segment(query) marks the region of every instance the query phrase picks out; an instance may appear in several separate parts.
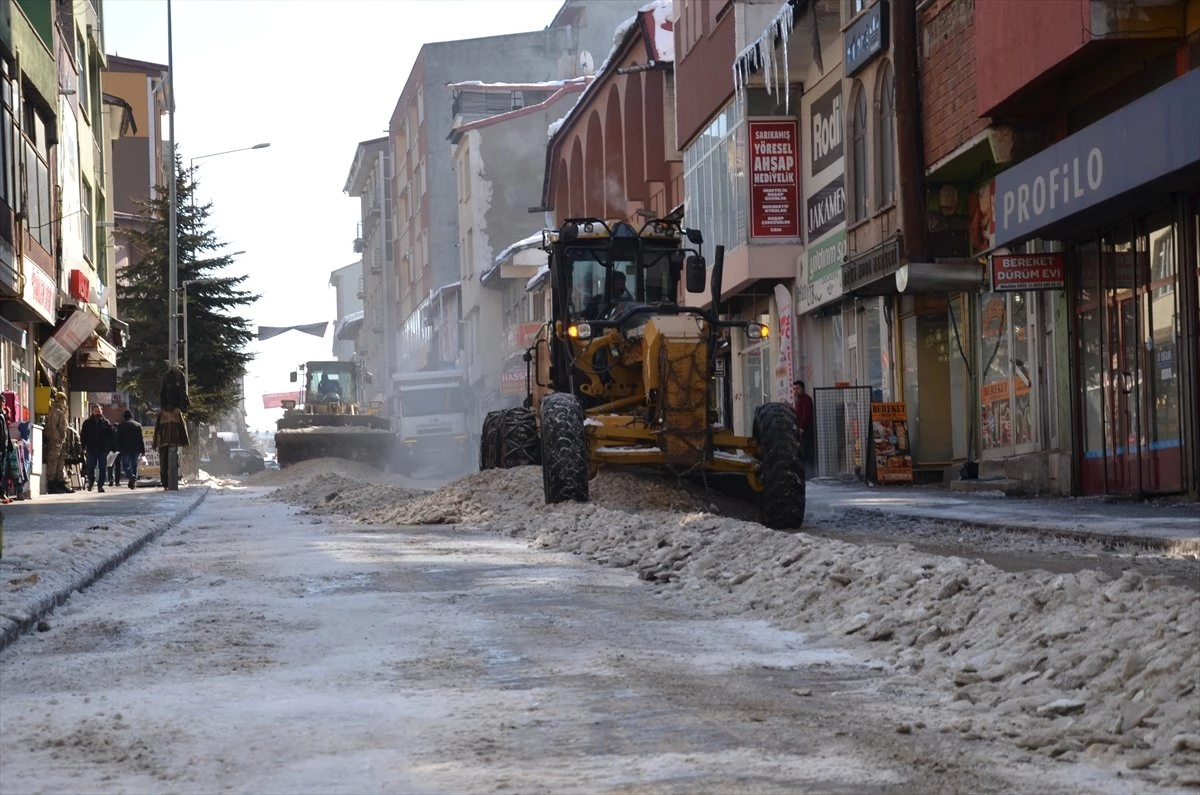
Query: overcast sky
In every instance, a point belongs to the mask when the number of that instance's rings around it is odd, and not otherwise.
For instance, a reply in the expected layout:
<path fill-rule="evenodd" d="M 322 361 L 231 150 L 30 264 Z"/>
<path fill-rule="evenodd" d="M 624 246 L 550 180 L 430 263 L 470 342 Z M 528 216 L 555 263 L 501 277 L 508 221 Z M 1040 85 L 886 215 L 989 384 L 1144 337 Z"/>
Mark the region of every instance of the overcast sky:
<path fill-rule="evenodd" d="M 358 202 L 342 193 L 358 142 L 382 136 L 420 47 L 426 42 L 462 39 L 545 28 L 561 5 L 559 0 L 172 0 L 174 62 L 176 74 L 176 139 L 184 160 L 269 141 L 271 147 L 199 160 L 198 199 L 213 202 L 212 225 L 230 252 L 244 250 L 231 273 L 249 273 L 247 288 L 263 297 L 247 312 L 254 325 L 290 325 L 332 320 L 335 311 L 329 273 L 358 259 L 351 247 L 359 217 Z M 246 378 L 246 402 L 251 430 L 272 429 L 281 411 L 262 409 L 261 393 L 289 390 L 288 373 L 301 361 L 330 357 L 332 326 L 324 341 L 295 331 L 252 346 L 257 356 Z M 104 36 L 108 54 L 167 64 L 167 0 L 104 0 Z"/>

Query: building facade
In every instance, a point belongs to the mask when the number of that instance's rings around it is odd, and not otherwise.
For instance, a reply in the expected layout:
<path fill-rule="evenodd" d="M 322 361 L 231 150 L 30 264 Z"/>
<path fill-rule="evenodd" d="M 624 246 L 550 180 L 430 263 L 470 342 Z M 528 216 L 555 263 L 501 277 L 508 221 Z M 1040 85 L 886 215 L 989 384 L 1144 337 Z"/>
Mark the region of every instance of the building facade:
<path fill-rule="evenodd" d="M 397 282 L 394 252 L 394 224 L 392 180 L 392 153 L 386 137 L 360 143 L 344 187 L 345 193 L 360 200 L 360 224 L 353 250 L 362 256 L 358 289 L 347 294 L 359 302 L 362 318 L 355 324 L 352 320 L 340 328 L 335 338 L 335 346 L 346 337 L 357 340 L 357 357 L 372 376 L 372 381 L 366 387 L 366 400 L 386 405 L 390 398 L 390 376 L 395 368 L 395 335 L 388 330 L 393 329 Z M 342 316 L 339 305 L 339 322 Z"/>
<path fill-rule="evenodd" d="M 511 343 L 520 344 L 507 333 L 514 326 L 530 322 L 525 290 L 527 281 L 537 271 L 537 264 L 527 265 L 524 261 L 537 254 L 529 246 L 513 245 L 513 241 L 540 240 L 545 215 L 529 211 L 541 202 L 541 183 L 530 177 L 541 170 L 546 154 L 545 138 L 548 127 L 567 113 L 590 82 L 589 75 L 576 78 L 528 84 L 465 82 L 449 86 L 454 95 L 454 125 L 449 136 L 458 190 L 458 222 L 462 316 L 460 364 L 466 371 L 471 390 L 472 427 L 480 427 L 487 412 L 504 406 L 512 396 L 514 379 L 503 380 Z"/>
<path fill-rule="evenodd" d="M 364 391 L 369 397 L 377 379 L 373 378 L 376 371 L 362 357 L 365 346 L 360 337 L 365 315 L 364 305 L 365 287 L 363 260 L 333 270 L 329 283 L 335 290 L 335 330 L 332 350 L 334 358 L 340 361 L 362 361 L 367 371 L 372 373 L 372 384 L 364 385 Z"/>

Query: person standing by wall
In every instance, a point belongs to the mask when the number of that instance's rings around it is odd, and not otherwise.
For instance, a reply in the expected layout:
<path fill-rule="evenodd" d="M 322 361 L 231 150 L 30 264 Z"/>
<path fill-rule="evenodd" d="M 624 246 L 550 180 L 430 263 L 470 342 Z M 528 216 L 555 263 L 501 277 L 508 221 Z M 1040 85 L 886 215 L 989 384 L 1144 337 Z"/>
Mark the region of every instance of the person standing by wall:
<path fill-rule="evenodd" d="M 811 396 L 807 394 L 805 382 L 801 380 L 795 380 L 793 384 L 794 408 L 797 425 L 800 435 L 800 444 L 801 456 L 805 466 L 806 477 L 810 476 L 815 466 L 815 444 L 814 405 Z"/>
<path fill-rule="evenodd" d="M 115 443 L 115 436 L 111 423 L 103 416 L 101 408 L 98 404 L 92 404 L 90 416 L 83 424 L 80 430 L 80 439 L 86 453 L 86 471 L 87 489 L 90 491 L 95 483 L 98 493 L 103 493 L 107 474 L 107 458 Z"/>
<path fill-rule="evenodd" d="M 141 425 L 133 419 L 132 411 L 126 410 L 124 414 L 124 419 L 117 427 L 117 445 L 119 454 L 121 477 L 126 478 L 130 489 L 135 489 L 137 478 L 137 470 L 139 459 L 146 451 L 144 439 Z"/>

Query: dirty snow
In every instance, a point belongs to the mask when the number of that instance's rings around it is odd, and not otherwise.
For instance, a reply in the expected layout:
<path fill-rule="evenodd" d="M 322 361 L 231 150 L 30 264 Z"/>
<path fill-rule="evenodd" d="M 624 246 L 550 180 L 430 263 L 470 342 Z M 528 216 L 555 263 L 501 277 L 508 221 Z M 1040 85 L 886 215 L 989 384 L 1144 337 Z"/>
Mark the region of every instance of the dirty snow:
<path fill-rule="evenodd" d="M 362 484 L 344 462 L 308 462 L 303 467 L 254 476 L 255 485 L 288 484 L 273 495 L 321 514 L 343 514 L 369 524 L 456 524 L 526 539 L 537 547 L 574 552 L 602 565 L 635 569 L 641 578 L 657 584 L 662 597 L 702 605 L 719 614 L 759 618 L 785 629 L 801 629 L 818 643 L 835 643 L 870 654 L 899 678 L 932 694 L 927 721 L 947 732 L 1008 742 L 1020 749 L 1063 761 L 1087 760 L 1124 769 L 1165 786 L 1200 787 L 1200 593 L 1129 572 L 1116 579 L 1094 570 L 1058 575 L 1042 571 L 1006 572 L 981 561 L 923 553 L 908 544 L 858 545 L 808 534 L 772 532 L 759 524 L 720 516 L 706 494 L 626 474 L 603 474 L 592 482 L 592 502 L 544 505 L 539 467 L 481 472 L 427 492 L 374 473 Z"/>

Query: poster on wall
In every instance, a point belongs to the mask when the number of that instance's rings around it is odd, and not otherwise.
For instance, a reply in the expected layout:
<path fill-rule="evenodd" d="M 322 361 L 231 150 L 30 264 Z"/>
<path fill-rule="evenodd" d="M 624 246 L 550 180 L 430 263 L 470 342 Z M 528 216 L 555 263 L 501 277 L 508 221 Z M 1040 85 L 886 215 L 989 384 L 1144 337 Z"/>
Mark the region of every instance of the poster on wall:
<path fill-rule="evenodd" d="M 985 450 L 1012 446 L 1012 392 L 1010 387 L 1009 366 L 1007 302 L 1006 295 L 993 293 L 984 299 L 981 314 L 981 350 L 986 366 L 982 373 L 980 389 L 981 417 L 981 448 Z"/>
<path fill-rule="evenodd" d="M 798 239 L 801 235 L 799 202 L 800 172 L 798 124 L 793 120 L 749 120 L 748 128 L 751 151 L 749 175 L 750 182 L 751 236 L 755 238 L 782 239 Z"/>
<path fill-rule="evenodd" d="M 906 404 L 902 402 L 872 402 L 871 407 L 871 417 L 872 431 L 871 440 L 875 463 L 876 482 L 881 484 L 892 483 L 911 483 L 913 479 L 912 462 L 907 421 Z"/>
<path fill-rule="evenodd" d="M 793 337 L 794 319 L 791 291 L 785 285 L 776 285 L 774 290 L 779 318 L 778 339 L 779 351 L 774 373 L 773 400 L 790 404 L 792 400 L 792 383 L 794 379 L 793 350 Z"/>

